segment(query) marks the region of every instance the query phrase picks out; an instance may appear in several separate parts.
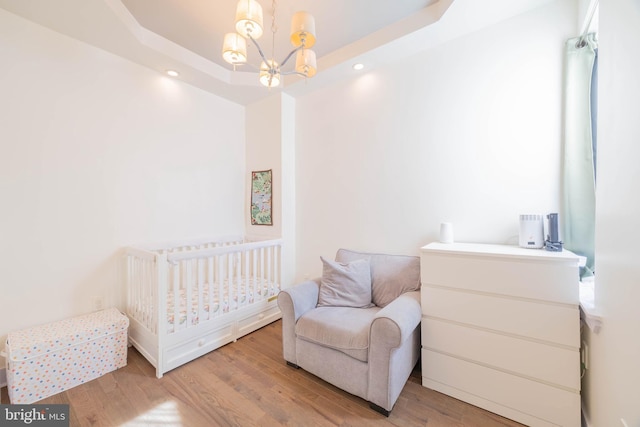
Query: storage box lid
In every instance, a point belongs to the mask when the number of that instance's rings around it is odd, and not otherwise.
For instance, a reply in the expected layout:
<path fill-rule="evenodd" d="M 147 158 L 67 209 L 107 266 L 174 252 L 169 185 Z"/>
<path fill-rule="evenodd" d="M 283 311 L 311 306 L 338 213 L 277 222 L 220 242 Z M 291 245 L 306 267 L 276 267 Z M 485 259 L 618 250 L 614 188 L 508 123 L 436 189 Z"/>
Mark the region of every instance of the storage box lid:
<path fill-rule="evenodd" d="M 61 349 L 74 346 L 106 336 L 127 329 L 129 324 L 129 319 L 115 308 L 108 309 L 56 322 L 9 333 L 7 340 L 7 353 L 10 361 L 21 361 L 33 358 L 47 353 L 51 353 Z"/>

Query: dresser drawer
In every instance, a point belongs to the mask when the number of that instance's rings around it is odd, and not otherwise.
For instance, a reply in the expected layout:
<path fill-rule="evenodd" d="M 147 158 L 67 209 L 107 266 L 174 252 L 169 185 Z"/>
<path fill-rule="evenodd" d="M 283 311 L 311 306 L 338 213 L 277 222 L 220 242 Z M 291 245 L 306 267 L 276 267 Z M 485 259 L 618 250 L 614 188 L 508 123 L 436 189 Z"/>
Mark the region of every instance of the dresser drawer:
<path fill-rule="evenodd" d="M 528 259 L 496 256 L 461 254 L 456 253 L 446 254 L 435 252 L 423 252 L 421 263 L 421 275 L 423 285 L 432 285 L 531 299 L 571 304 L 578 304 L 579 294 L 577 260 L 536 258 Z"/>
<path fill-rule="evenodd" d="M 422 350 L 422 365 L 423 385 L 496 413 L 500 414 L 533 427 L 550 426 L 580 427 L 580 394 L 514 375 L 432 351 Z"/>
<path fill-rule="evenodd" d="M 434 319 L 422 319 L 422 344 L 424 349 L 433 350 L 500 370 L 568 389 L 578 393 L 580 388 L 579 351 L 505 335 L 481 329 L 464 326 Z"/>
<path fill-rule="evenodd" d="M 579 310 L 578 306 L 551 304 L 497 296 L 427 286 L 423 285 L 421 289 L 422 308 L 424 316 L 448 320 L 487 329 L 562 345 L 579 349 Z"/>

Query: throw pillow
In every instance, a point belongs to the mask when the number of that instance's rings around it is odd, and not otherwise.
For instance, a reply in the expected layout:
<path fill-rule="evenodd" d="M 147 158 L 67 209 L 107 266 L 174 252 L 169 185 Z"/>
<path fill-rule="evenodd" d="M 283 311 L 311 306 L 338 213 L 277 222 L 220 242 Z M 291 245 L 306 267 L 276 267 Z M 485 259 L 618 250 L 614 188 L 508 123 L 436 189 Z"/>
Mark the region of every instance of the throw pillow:
<path fill-rule="evenodd" d="M 416 256 L 392 255 L 358 252 L 345 249 L 339 249 L 336 255 L 336 261 L 341 262 L 348 262 L 358 259 L 365 259 L 369 260 L 371 267 L 372 293 L 372 302 L 379 307 L 384 307 L 390 303 L 396 298 L 403 293 L 420 289 L 420 258 Z"/>
<path fill-rule="evenodd" d="M 329 306 L 363 308 L 372 307 L 371 280 L 370 264 L 368 260 L 364 259 L 357 260 L 347 263 L 341 263 L 321 258 L 323 265 L 323 271 L 320 285 L 318 301 L 318 306 Z"/>

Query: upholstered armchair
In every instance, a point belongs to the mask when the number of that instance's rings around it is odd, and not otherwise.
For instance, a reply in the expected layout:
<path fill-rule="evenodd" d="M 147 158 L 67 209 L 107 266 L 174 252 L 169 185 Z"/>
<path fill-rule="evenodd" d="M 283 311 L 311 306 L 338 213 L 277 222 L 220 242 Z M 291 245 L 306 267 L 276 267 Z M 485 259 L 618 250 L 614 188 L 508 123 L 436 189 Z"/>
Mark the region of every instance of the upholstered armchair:
<path fill-rule="evenodd" d="M 340 249 L 334 261 L 323 259 L 323 273 L 321 278 L 304 282 L 284 290 L 278 296 L 278 304 L 282 312 L 284 358 L 290 366 L 301 368 L 350 393 L 369 401 L 370 407 L 388 417 L 419 357 L 420 347 L 420 262 L 419 257 L 363 253 Z"/>

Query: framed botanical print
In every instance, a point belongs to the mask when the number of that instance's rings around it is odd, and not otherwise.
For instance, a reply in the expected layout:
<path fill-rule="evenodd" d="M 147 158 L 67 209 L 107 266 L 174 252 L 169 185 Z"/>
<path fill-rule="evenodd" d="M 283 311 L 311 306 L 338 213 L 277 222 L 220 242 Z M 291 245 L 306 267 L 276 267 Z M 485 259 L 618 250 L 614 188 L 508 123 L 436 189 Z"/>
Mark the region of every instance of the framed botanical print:
<path fill-rule="evenodd" d="M 251 176 L 251 225 L 273 225 L 272 212 L 272 170 L 258 171 L 252 171 Z"/>

